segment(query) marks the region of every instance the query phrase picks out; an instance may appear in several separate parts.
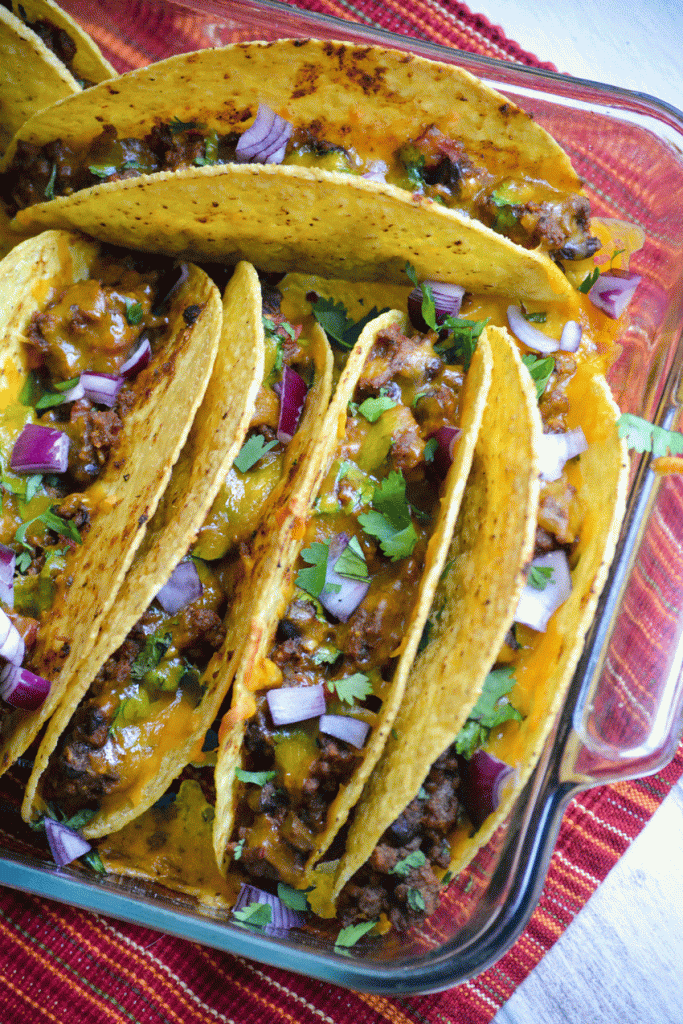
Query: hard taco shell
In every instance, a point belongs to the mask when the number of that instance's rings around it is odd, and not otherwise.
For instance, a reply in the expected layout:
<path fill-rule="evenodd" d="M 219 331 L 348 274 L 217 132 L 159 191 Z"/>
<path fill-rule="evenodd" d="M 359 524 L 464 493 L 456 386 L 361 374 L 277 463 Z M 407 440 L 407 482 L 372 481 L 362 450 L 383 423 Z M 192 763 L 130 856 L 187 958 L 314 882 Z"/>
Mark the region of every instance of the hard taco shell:
<path fill-rule="evenodd" d="M 219 341 L 222 317 L 219 293 L 205 273 L 190 265 L 188 277 L 171 299 L 168 332 L 150 363 L 135 379 L 136 401 L 127 415 L 104 470 L 89 492 L 93 510 L 89 531 L 70 557 L 68 583 L 60 591 L 52 608 L 43 618 L 31 656 L 32 669 L 52 682 L 50 693 L 37 712 L 9 710 L 0 722 L 0 772 L 25 750 L 66 693 L 79 666 L 91 653 L 100 627 L 106 627 L 109 612 L 167 484 L 209 379 Z M 68 284 L 86 277 L 99 252 L 99 244 L 77 235 L 51 230 L 20 244 L 6 257 L 0 268 L 0 351 L 2 355 L 2 405 L 16 401 L 26 370 L 23 337 L 32 314 Z M 188 305 L 199 305 L 199 314 L 191 327 L 184 323 L 183 312 Z"/>
<path fill-rule="evenodd" d="M 517 278 L 525 276 L 528 297 L 550 300 L 569 291 L 561 271 L 543 254 L 522 248 L 469 217 L 400 188 L 341 173 L 296 166 L 230 164 L 196 167 L 109 182 L 21 210 L 16 219 L 19 226 L 75 226 L 98 237 L 212 260 L 250 259 L 264 269 L 282 271 L 295 264 L 303 271 L 356 279 L 383 278 L 400 281 L 406 259 L 426 278 L 437 264 L 440 277 L 479 291 L 495 290 L 518 295 Z M 312 124 L 329 142 L 352 146 L 354 138 L 380 157 L 435 124 L 446 134 L 462 141 L 466 151 L 500 175 L 526 168 L 529 180 L 541 179 L 554 188 L 580 192 L 581 185 L 565 153 L 529 115 L 463 70 L 396 51 L 311 40 L 282 40 L 270 43 L 251 43 L 181 55 L 130 73 L 56 105 L 24 125 L 9 148 L 3 167 L 7 168 L 19 139 L 40 145 L 62 137 L 77 146 L 90 142 L 110 123 L 121 137 L 143 137 L 155 124 L 179 119 L 223 132 L 254 117 L 261 102 L 296 124 Z M 326 243 L 330 235 L 354 241 L 343 257 Z"/>

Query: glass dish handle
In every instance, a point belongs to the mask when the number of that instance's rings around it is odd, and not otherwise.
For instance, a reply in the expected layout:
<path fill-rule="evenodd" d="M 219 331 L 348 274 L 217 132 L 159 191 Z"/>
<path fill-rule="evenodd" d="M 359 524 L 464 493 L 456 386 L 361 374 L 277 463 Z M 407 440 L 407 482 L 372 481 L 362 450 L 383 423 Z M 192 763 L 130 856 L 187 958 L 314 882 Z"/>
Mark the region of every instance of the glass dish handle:
<path fill-rule="evenodd" d="M 558 773 L 560 782 L 581 788 L 656 773 L 675 755 L 683 727 L 683 476 L 659 476 L 643 465 L 640 470 L 647 476 L 640 498 L 625 525 L 599 622 L 601 635 L 590 645 L 576 677 L 583 680 L 570 721 L 565 724 L 565 735 Z"/>

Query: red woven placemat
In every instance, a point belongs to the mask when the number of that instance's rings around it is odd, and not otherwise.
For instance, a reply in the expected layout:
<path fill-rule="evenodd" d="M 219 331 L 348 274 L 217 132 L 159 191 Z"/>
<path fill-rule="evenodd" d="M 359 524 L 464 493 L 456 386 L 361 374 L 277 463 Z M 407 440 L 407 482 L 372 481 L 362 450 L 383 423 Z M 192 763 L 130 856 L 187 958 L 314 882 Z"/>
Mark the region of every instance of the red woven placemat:
<path fill-rule="evenodd" d="M 386 1021 L 396 1024 L 486 1024 L 549 949 L 649 819 L 683 771 L 683 746 L 671 764 L 657 776 L 591 790 L 572 802 L 566 814 L 540 903 L 523 935 L 506 955 L 474 980 L 437 995 L 401 999 L 363 995 L 246 961 L 181 940 L 34 897 L 3 890 L 0 894 L 0 1006 L 13 1024 L 68 1020 L 72 1024 L 106 1021 L 139 1024 L 203 1024 L 214 1021 L 235 1024 L 266 1021 L 308 1024 L 369 1024 Z M 364 23 L 486 55 L 552 69 L 506 37 L 502 30 L 452 0 L 294 0 L 293 6 Z M 683 483 L 670 481 L 657 508 L 637 570 L 633 622 L 644 621 L 663 638 L 673 630 L 680 580 L 661 567 L 680 564 L 677 550 L 682 543 Z M 172 29 L 176 50 L 189 50 L 198 45 L 191 19 L 175 14 L 171 22 L 162 14 L 146 23 L 147 37 L 137 46 L 119 43 L 127 17 L 139 24 L 140 3 L 121 3 L 120 23 L 98 37 L 107 54 L 120 69 L 155 59 L 154 43 Z M 626 690 L 637 675 L 637 650 L 614 653 L 613 672 L 624 675 Z M 89 27 L 86 3 L 78 9 L 85 28 Z"/>

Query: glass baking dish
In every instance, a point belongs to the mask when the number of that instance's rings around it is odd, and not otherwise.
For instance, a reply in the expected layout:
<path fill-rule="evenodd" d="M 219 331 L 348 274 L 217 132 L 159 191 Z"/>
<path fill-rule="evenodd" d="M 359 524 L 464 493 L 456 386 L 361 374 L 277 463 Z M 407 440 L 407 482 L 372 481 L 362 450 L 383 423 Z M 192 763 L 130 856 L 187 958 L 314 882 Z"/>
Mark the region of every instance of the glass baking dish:
<path fill-rule="evenodd" d="M 611 574 L 563 711 L 534 774 L 507 821 L 467 870 L 452 882 L 437 912 L 418 930 L 339 952 L 321 939 L 299 932 L 287 938 L 268 937 L 229 922 L 229 914 L 200 907 L 192 899 L 131 878 L 98 877 L 77 868 L 56 869 L 19 819 L 10 776 L 0 795 L 4 812 L 0 838 L 0 883 L 15 887 L 358 990 L 384 994 L 428 993 L 468 980 L 502 955 L 524 929 L 539 897 L 564 810 L 572 795 L 589 786 L 656 772 L 674 755 L 681 732 L 683 628 L 683 479 L 656 475 L 645 456 L 633 459 L 628 508 Z M 113 0 L 97 3 L 64 0 L 63 5 L 93 36 L 120 71 L 180 52 L 242 40 L 310 36 L 385 44 L 463 66 L 521 103 L 565 147 L 586 183 L 595 214 L 637 222 L 645 232 L 645 245 L 630 264 L 644 278 L 630 307 L 631 323 L 621 339 L 622 351 L 609 376 L 619 407 L 667 427 L 678 425 L 682 362 L 683 298 L 681 253 L 683 249 L 683 114 L 664 103 L 636 93 L 488 59 L 263 0 L 209 0 L 184 3 L 150 2 L 122 5 Z M 676 564 L 663 565 L 656 541 L 663 531 L 678 540 Z M 632 678 L 623 668 L 635 648 L 648 677 Z M 660 636 L 651 627 L 653 615 L 661 622 Z"/>

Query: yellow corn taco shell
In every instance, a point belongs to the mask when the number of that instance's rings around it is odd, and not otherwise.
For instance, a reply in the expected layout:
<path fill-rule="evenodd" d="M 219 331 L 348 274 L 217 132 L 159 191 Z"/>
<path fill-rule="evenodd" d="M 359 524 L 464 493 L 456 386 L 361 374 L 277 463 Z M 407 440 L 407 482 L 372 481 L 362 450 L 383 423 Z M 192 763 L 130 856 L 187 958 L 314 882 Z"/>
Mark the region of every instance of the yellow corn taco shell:
<path fill-rule="evenodd" d="M 116 76 L 116 71 L 102 55 L 93 40 L 52 0 L 30 0 L 20 3 L 12 2 L 12 11 L 0 8 L 0 49 L 3 73 L 0 85 L 0 153 L 4 150 L 14 134 L 32 115 L 64 97 L 82 92 L 82 82 L 95 83 Z M 32 26 L 39 22 L 48 22 L 50 28 L 66 34 L 75 46 L 75 52 L 69 68 L 45 43 Z"/>
<path fill-rule="evenodd" d="M 494 383 L 452 547 L 449 573 L 438 588 L 432 615 L 435 627 L 427 647 L 416 659 L 395 725 L 396 737 L 390 738 L 355 810 L 346 846 L 332 883 L 320 876 L 320 905 L 329 915 L 345 885 L 370 856 L 382 835 L 418 794 L 432 765 L 451 745 L 468 717 L 514 617 L 533 548 L 538 494 L 537 465 L 540 424 L 534 391 L 504 330 L 489 327 L 488 334 L 494 353 Z M 508 698 L 522 714 L 522 721 L 509 721 L 491 734 L 483 749 L 513 767 L 512 779 L 503 789 L 499 805 L 478 828 L 465 817 L 449 839 L 452 873 L 463 869 L 503 822 L 533 770 L 563 702 L 613 556 L 624 507 L 627 476 L 626 451 L 615 426 L 618 413 L 604 378 L 585 363 L 567 388 L 572 412 L 567 426 L 582 426 L 588 443 L 574 476 L 585 515 L 572 562 L 572 593 L 515 664 L 515 685 Z"/>
<path fill-rule="evenodd" d="M 345 849 L 334 880 L 333 897 L 368 858 L 383 833 L 419 791 L 430 765 L 451 743 L 464 722 L 509 628 L 525 578 L 525 569 L 533 550 L 539 487 L 536 449 L 541 428 L 535 390 L 516 349 L 502 329 L 490 327 L 484 332 L 493 352 L 493 380 L 476 445 L 475 453 L 443 579 L 434 581 L 435 600 L 428 645 L 416 658 L 408 677 L 405 696 L 394 723 L 394 730 L 355 810 Z"/>
<path fill-rule="evenodd" d="M 139 373 L 133 384 L 134 397 L 101 475 L 82 494 L 90 513 L 90 525 L 82 543 L 71 548 L 53 606 L 41 616 L 37 639 L 30 656 L 32 671 L 52 682 L 50 692 L 38 710 L 28 712 L 3 706 L 0 722 L 0 770 L 6 769 L 27 747 L 66 694 L 80 665 L 90 657 L 100 628 L 106 629 L 109 613 L 168 482 L 206 388 L 219 344 L 222 316 L 219 292 L 204 272 L 190 265 L 186 279 L 173 294 L 168 307 L 168 326 L 148 366 Z M 87 279 L 101 252 L 97 243 L 73 234 L 51 231 L 17 245 L 0 265 L 0 349 L 2 361 L 0 400 L 5 417 L 11 416 L 27 373 L 25 335 L 32 315 L 72 283 Z M 187 320 L 183 314 L 192 307 Z"/>
<path fill-rule="evenodd" d="M 41 804 L 39 796 L 40 778 L 57 743 L 98 670 L 125 639 L 192 542 L 240 448 L 246 432 L 263 371 L 264 351 L 260 310 L 255 300 L 259 297 L 259 283 L 253 266 L 239 263 L 225 291 L 220 344 L 206 391 L 170 480 L 106 620 L 100 629 L 94 648 L 74 674 L 65 700 L 53 715 L 39 749 L 27 787 L 22 813 L 29 822 Z M 145 807 L 147 790 L 157 791 L 160 779 L 172 778 L 189 759 L 185 754 L 188 738 L 170 728 L 159 737 L 153 753 L 146 753 L 140 797 L 127 796 L 122 803 L 129 814 L 140 813 Z M 113 825 L 110 811 L 98 814 L 87 824 L 88 835 L 121 827 L 122 811 Z M 191 736 L 196 730 L 205 710 L 201 704 L 195 711 L 196 720 L 188 727 Z"/>
<path fill-rule="evenodd" d="M 278 669 L 268 658 L 279 620 L 285 611 L 292 590 L 295 564 L 318 487 L 328 472 L 337 442 L 343 436 L 347 406 L 379 332 L 396 325 L 405 329 L 405 317 L 396 310 L 379 315 L 364 328 L 342 372 L 306 482 L 297 493 L 299 505 L 283 528 L 279 557 L 260 606 L 255 609 L 251 636 L 235 679 L 231 710 L 223 721 L 216 776 L 216 820 L 214 844 L 217 861 L 227 871 L 229 859 L 225 848 L 234 827 L 237 794 L 247 720 L 254 711 L 254 691 L 269 685 L 270 677 Z M 465 483 L 491 379 L 491 355 L 485 340 L 479 344 L 468 371 L 462 399 L 461 434 L 427 550 L 426 563 L 390 683 L 383 695 L 382 706 L 357 766 L 328 808 L 325 827 L 314 844 L 303 874 L 289 865 L 277 864 L 282 877 L 290 883 L 305 886 L 314 866 L 343 826 L 385 744 L 403 696 L 407 676 L 420 640 L 435 586 L 443 566 Z"/>
<path fill-rule="evenodd" d="M 79 148 L 99 136 L 104 125 L 114 125 L 120 138 L 141 138 L 160 123 L 201 125 L 203 130 L 227 133 L 253 121 L 259 104 L 265 104 L 297 126 L 311 126 L 324 141 L 381 160 L 434 124 L 483 167 L 489 184 L 516 175 L 532 196 L 580 194 L 581 185 L 565 153 L 529 115 L 461 69 L 394 51 L 311 40 L 283 40 L 270 43 L 251 43 L 179 56 L 127 74 L 54 106 L 22 127 L 8 150 L 2 169 L 9 168 L 18 141 L 43 145 L 60 138 Z M 382 278 L 399 282 L 407 258 L 422 276 L 438 264 L 440 277 L 478 291 L 499 290 L 517 293 L 519 275 L 526 275 L 528 297 L 549 300 L 569 290 L 561 271 L 539 251 L 521 248 L 462 211 L 416 194 L 410 185 L 400 187 L 317 166 L 235 163 L 187 167 L 106 182 L 23 209 L 16 218 L 17 226 L 74 226 L 98 237 L 218 261 L 249 259 L 264 269 L 283 271 L 295 263 L 302 271 L 359 279 Z M 336 252 L 325 242 L 331 235 L 341 240 Z"/>
<path fill-rule="evenodd" d="M 579 490 L 585 515 L 572 561 L 572 593 L 554 614 L 545 633 L 537 634 L 536 641 L 514 665 L 516 682 L 509 699 L 522 713 L 523 721 L 506 723 L 499 738 L 491 737 L 483 749 L 514 767 L 514 783 L 504 790 L 498 807 L 475 832 L 465 822 L 451 840 L 451 870 L 455 873 L 467 865 L 505 819 L 536 765 L 564 702 L 614 556 L 625 508 L 629 466 L 626 444 L 618 435 L 617 422 L 620 412 L 613 399 L 607 381 L 584 364 L 568 388 L 572 409 L 568 422 L 569 427 L 582 426 L 589 446 L 579 459 Z"/>
<path fill-rule="evenodd" d="M 100 633 L 95 649 L 81 666 L 64 702 L 53 716 L 38 754 L 22 810 L 27 821 L 45 808 L 40 780 L 64 732 L 74 729 L 74 715 L 98 669 L 118 649 L 196 536 L 240 449 L 252 415 L 264 368 L 264 333 L 260 282 L 253 266 L 241 262 L 227 286 L 223 302 L 223 328 L 214 370 L 188 439 L 146 537 L 122 585 L 113 614 Z M 239 585 L 226 614 L 226 640 L 210 661 L 196 687 L 201 697 L 193 707 L 172 693 L 167 701 L 154 704 L 138 726 L 134 721 L 110 738 L 112 753 L 106 756 L 113 772 L 122 771 L 117 785 L 102 798 L 98 810 L 81 830 L 89 839 L 121 830 L 144 813 L 164 792 L 190 761 L 201 757 L 202 742 L 227 693 L 249 628 L 251 606 L 263 585 L 262 564 L 277 540 L 277 522 L 268 516 L 251 543 L 251 572 Z M 317 323 L 310 330 L 314 375 L 299 429 L 287 448 L 280 483 L 268 501 L 273 508 L 286 503 L 295 484 L 298 464 L 306 465 L 308 451 L 314 447 L 331 388 L 331 351 Z"/>

